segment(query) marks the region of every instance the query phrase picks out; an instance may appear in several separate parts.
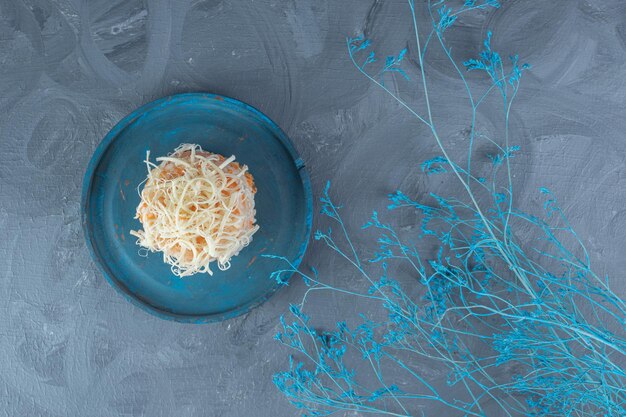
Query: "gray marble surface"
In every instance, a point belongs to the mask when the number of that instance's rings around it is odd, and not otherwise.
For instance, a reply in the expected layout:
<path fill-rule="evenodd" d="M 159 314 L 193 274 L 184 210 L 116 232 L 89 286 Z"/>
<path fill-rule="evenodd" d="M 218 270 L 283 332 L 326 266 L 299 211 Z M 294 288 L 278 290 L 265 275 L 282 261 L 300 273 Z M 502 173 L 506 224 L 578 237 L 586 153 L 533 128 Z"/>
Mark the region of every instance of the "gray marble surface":
<path fill-rule="evenodd" d="M 125 302 L 101 277 L 86 251 L 80 224 L 79 199 L 82 177 L 91 154 L 105 133 L 126 114 L 147 101 L 178 92 L 207 91 L 235 97 L 263 110 L 288 133 L 308 165 L 316 197 L 328 178 L 334 182 L 333 194 L 345 206 L 348 224 L 356 229 L 374 209 L 385 207 L 385 195 L 398 187 L 415 194 L 446 186 L 445 180 L 429 181 L 419 174 L 418 163 L 434 154 L 432 139 L 407 113 L 358 73 L 346 57 L 345 37 L 364 31 L 391 53 L 403 48 L 412 33 L 405 1 L 217 0 L 0 0 L 0 309 L 0 416 L 277 416 L 298 415 L 272 385 L 271 374 L 286 367 L 288 352 L 273 341 L 280 315 L 303 293 L 303 283 L 296 281 L 259 308 L 242 317 L 212 325 L 184 325 L 154 318 Z M 576 229 L 586 242 L 598 274 L 611 274 L 617 292 L 625 293 L 626 247 L 626 116 L 626 3 L 619 0 L 506 1 L 501 9 L 463 20 L 450 39 L 460 59 L 476 55 L 488 27 L 496 33 L 494 43 L 498 50 L 516 52 L 534 67 L 526 76 L 512 116 L 513 139 L 524 149 L 514 166 L 519 201 L 534 202 L 538 185 L 554 189 Z M 427 68 L 443 104 L 439 112 L 450 120 L 449 139 L 460 140 L 465 126 L 458 115 L 464 104 L 449 68 L 435 58 Z M 329 279 L 359 286 L 353 271 L 313 243 L 303 264 L 316 264 Z M 332 321 L 355 314 L 359 307 L 329 294 L 316 300 L 311 312 L 320 320 Z M 414 217 L 389 215 L 388 220 L 409 230 L 415 227 Z M 356 242 L 366 251 L 373 239 L 356 233 Z M 487 106 L 478 119 L 490 123 L 494 109 Z"/>

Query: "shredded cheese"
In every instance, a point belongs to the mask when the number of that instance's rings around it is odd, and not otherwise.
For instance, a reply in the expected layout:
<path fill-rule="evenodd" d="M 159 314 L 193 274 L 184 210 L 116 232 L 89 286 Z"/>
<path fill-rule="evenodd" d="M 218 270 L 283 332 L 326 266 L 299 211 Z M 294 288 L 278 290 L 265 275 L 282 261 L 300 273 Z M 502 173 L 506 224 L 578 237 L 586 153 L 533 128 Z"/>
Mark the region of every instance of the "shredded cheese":
<path fill-rule="evenodd" d="M 150 151 L 147 152 L 145 163 L 148 171 L 135 217 L 142 223 L 143 230 L 131 231 L 132 235 L 138 238 L 137 244 L 151 252 L 162 251 L 164 262 L 170 265 L 175 276 L 184 277 L 199 273 L 213 274 L 209 264 L 216 261 L 220 271 L 230 268 L 230 260 L 251 242 L 253 234 L 260 228 L 256 225 L 254 197 L 256 190 L 253 177 L 247 170 L 247 166 L 237 163 L 234 155 L 227 159 L 221 155 L 203 151 L 199 145 L 181 144 L 171 155 L 155 158 L 159 165 L 150 162 Z"/>

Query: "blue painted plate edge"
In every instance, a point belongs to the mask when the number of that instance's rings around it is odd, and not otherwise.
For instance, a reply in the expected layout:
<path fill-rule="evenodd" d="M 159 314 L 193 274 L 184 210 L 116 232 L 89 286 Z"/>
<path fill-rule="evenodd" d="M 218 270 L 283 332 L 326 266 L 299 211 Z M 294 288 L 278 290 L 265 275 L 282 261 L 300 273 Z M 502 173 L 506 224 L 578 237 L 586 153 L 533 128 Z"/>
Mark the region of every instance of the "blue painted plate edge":
<path fill-rule="evenodd" d="M 142 310 L 160 318 L 185 323 L 203 324 L 217 322 L 233 318 L 248 312 L 266 301 L 280 288 L 284 285 L 276 283 L 271 289 L 253 301 L 221 313 L 206 315 L 186 315 L 178 314 L 159 309 L 141 300 L 119 284 L 106 264 L 98 255 L 93 241 L 93 237 L 88 222 L 88 202 L 91 191 L 92 179 L 103 155 L 120 132 L 150 109 L 185 99 L 198 98 L 220 101 L 246 110 L 256 115 L 273 130 L 277 137 L 290 154 L 299 173 L 302 184 L 304 188 L 306 212 L 306 235 L 296 259 L 292 263 L 297 268 L 301 262 L 308 247 L 312 225 L 312 193 L 310 180 L 303 161 L 299 156 L 289 138 L 276 123 L 256 108 L 239 100 L 218 94 L 196 92 L 178 94 L 164 97 L 145 104 L 136 109 L 118 122 L 105 136 L 96 148 L 87 167 L 83 180 L 81 196 L 81 212 L 83 233 L 89 253 L 108 283 L 129 302 Z"/>

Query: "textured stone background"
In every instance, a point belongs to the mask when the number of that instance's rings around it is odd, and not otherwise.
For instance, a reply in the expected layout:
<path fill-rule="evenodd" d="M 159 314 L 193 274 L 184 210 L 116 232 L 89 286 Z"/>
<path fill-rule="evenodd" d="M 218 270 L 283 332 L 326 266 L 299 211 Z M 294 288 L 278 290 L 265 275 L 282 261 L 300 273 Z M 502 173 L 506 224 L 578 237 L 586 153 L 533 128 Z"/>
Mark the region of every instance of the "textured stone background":
<path fill-rule="evenodd" d="M 271 374 L 285 367 L 287 353 L 272 340 L 280 314 L 302 293 L 302 283 L 296 281 L 259 308 L 242 317 L 214 325 L 192 326 L 159 320 L 128 304 L 104 282 L 88 256 L 80 227 L 79 196 L 84 169 L 97 143 L 120 118 L 141 104 L 171 93 L 208 90 L 241 99 L 264 111 L 288 133 L 309 167 L 316 197 L 327 179 L 334 180 L 333 194 L 347 207 L 348 223 L 360 226 L 372 209 L 384 207 L 384 196 L 397 187 L 418 194 L 444 184 L 429 182 L 417 173 L 416 165 L 434 152 L 431 139 L 414 120 L 353 68 L 346 57 L 345 36 L 364 31 L 392 53 L 404 47 L 411 34 L 405 1 L 205 0 L 0 0 L 0 231 L 0 416 L 283 416 L 296 414 L 272 385 Z M 619 0 L 591 0 L 507 1 L 502 9 L 463 20 L 450 39 L 462 59 L 476 54 L 488 27 L 496 33 L 494 43 L 498 50 L 516 52 L 534 67 L 525 79 L 513 115 L 513 140 L 525 150 L 515 163 L 518 200 L 533 203 L 539 184 L 554 189 L 591 253 L 598 274 L 611 273 L 617 290 L 624 294 L 626 227 L 625 103 L 626 97 L 626 3 Z M 466 105 L 448 67 L 436 58 L 427 68 L 440 101 L 439 113 L 449 120 L 449 139 L 461 141 L 465 127 L 458 116 Z M 352 270 L 313 244 L 305 260 L 333 273 L 327 279 L 357 285 Z M 358 307 L 329 295 L 317 299 L 312 312 L 331 321 L 354 314 Z M 478 121 L 496 124 L 496 107 L 485 106 Z M 411 231 L 416 220 L 405 216 L 387 218 Z M 358 236 L 357 243 L 367 249 L 372 236 Z"/>

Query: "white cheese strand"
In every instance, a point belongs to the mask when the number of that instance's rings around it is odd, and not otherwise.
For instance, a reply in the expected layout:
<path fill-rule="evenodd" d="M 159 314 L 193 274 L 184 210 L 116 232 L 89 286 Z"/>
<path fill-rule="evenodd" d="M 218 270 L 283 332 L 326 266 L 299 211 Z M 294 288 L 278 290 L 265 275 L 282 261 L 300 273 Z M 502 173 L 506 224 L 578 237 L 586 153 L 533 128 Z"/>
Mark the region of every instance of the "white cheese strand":
<path fill-rule="evenodd" d="M 182 144 L 171 155 L 155 159 L 161 164 L 155 165 L 149 161 L 150 152 L 148 150 L 145 161 L 148 172 L 135 218 L 141 221 L 143 230 L 129 232 L 138 238 L 137 244 L 152 252 L 161 251 L 165 262 L 171 265 L 172 272 L 176 275 L 182 277 L 205 272 L 211 275 L 210 263 L 216 261 L 220 270 L 228 269 L 232 258 L 251 242 L 252 236 L 259 228 L 255 223 L 254 186 L 250 174 L 246 175 L 247 167 L 234 163 L 235 157 L 225 158 L 220 155 L 204 152 L 198 145 Z"/>

